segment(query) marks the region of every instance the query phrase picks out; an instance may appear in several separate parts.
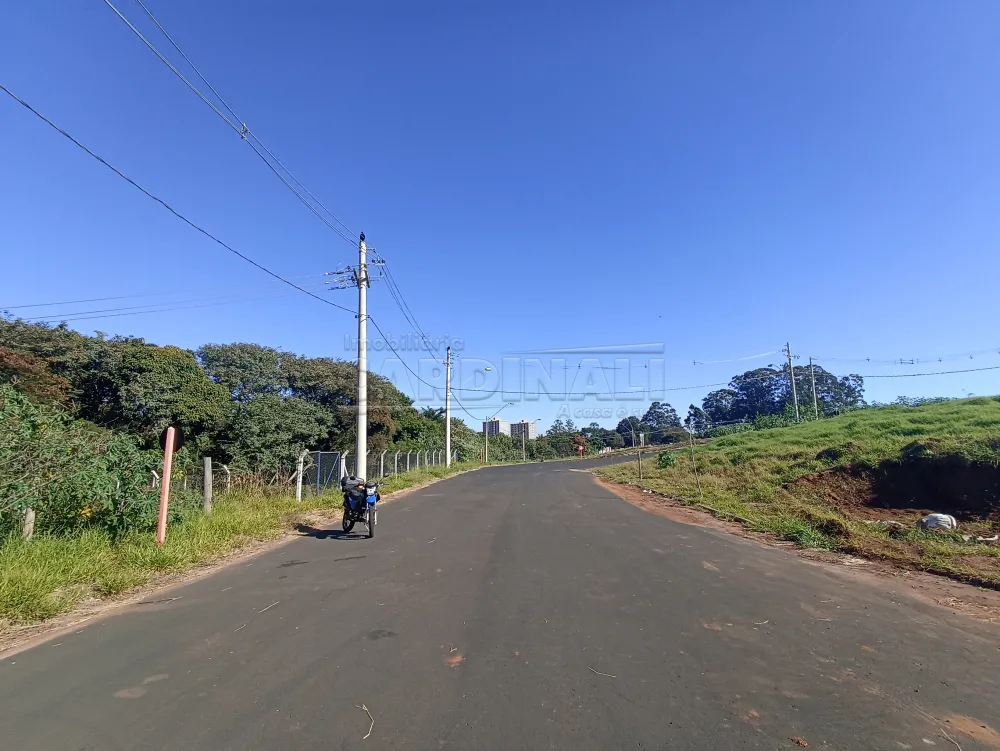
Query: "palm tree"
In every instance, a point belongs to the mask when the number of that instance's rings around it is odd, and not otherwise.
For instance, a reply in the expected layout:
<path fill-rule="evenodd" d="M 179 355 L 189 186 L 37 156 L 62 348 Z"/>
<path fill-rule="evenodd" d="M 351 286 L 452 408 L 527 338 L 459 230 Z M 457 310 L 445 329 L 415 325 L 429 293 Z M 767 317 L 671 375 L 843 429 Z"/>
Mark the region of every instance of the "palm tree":
<path fill-rule="evenodd" d="M 436 422 L 444 422 L 445 412 L 444 408 L 426 407 L 421 410 L 421 416 L 429 420 Z"/>

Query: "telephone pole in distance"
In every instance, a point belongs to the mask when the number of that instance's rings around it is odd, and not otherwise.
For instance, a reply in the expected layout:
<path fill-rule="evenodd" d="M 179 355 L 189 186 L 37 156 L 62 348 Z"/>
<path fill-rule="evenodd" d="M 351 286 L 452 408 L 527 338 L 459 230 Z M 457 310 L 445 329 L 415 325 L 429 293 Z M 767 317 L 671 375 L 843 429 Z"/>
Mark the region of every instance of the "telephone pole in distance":
<path fill-rule="evenodd" d="M 800 421 L 799 408 L 797 400 L 796 384 L 795 381 L 792 360 L 792 354 L 790 348 L 790 343 L 786 343 L 786 352 L 788 360 L 789 372 L 796 422 Z"/>

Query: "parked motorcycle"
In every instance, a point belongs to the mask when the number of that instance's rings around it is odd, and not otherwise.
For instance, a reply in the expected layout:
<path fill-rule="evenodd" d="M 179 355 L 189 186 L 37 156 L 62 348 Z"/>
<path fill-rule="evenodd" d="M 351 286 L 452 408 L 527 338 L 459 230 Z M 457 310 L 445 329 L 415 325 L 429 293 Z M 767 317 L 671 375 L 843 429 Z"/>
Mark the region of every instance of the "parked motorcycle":
<path fill-rule="evenodd" d="M 362 478 L 346 477 L 341 480 L 341 485 L 344 498 L 344 508 L 342 520 L 342 528 L 345 533 L 351 532 L 357 522 L 363 522 L 367 525 L 368 538 L 374 537 L 377 520 L 377 503 L 380 498 L 378 491 L 379 484 L 375 482 L 365 482 Z"/>

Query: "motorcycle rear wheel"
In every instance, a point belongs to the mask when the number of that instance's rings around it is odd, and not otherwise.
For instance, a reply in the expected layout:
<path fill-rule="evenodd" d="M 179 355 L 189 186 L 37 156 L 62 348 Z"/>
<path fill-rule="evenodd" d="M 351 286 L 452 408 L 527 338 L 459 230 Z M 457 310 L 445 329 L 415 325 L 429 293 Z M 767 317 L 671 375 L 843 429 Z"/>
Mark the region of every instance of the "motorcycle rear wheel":
<path fill-rule="evenodd" d="M 342 527 L 344 532 L 347 533 L 351 532 L 355 524 L 354 520 L 349 518 L 346 509 L 342 518 Z"/>

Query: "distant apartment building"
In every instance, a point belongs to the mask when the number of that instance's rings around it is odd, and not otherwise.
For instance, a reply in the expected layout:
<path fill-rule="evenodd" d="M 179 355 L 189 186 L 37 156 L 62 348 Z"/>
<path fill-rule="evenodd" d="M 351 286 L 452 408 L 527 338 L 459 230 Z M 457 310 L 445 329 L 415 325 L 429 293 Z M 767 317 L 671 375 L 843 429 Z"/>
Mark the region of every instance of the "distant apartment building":
<path fill-rule="evenodd" d="M 483 432 L 490 436 L 501 434 L 509 436 L 511 435 L 511 428 L 508 422 L 500 419 L 494 419 L 483 422 Z"/>
<path fill-rule="evenodd" d="M 516 423 L 512 423 L 509 427 L 511 437 L 519 439 L 523 436 L 529 440 L 537 438 L 538 432 L 538 427 L 537 422 L 530 422 L 525 420 Z"/>

